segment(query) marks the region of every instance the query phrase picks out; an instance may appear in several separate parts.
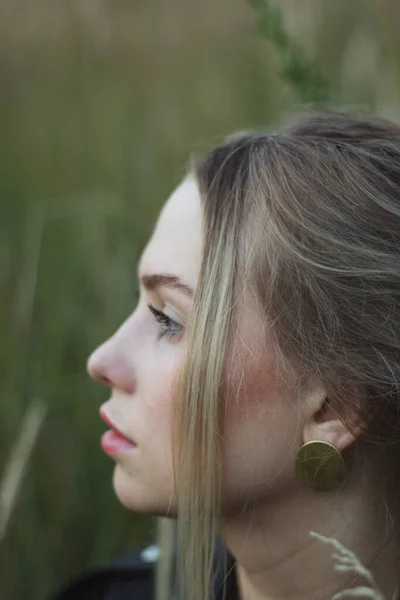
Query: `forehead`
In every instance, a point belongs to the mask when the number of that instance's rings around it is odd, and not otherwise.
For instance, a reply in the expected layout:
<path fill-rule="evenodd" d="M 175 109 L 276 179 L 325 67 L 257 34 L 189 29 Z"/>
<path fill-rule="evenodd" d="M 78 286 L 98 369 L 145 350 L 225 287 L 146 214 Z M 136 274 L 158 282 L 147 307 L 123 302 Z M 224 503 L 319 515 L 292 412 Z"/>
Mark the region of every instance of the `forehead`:
<path fill-rule="evenodd" d="M 163 273 L 168 273 L 179 276 L 192 287 L 196 285 L 200 264 L 202 237 L 202 214 L 200 197 L 197 184 L 192 177 L 188 177 L 175 190 L 165 204 L 158 219 L 153 233 L 142 255 L 140 263 L 140 274 Z"/>

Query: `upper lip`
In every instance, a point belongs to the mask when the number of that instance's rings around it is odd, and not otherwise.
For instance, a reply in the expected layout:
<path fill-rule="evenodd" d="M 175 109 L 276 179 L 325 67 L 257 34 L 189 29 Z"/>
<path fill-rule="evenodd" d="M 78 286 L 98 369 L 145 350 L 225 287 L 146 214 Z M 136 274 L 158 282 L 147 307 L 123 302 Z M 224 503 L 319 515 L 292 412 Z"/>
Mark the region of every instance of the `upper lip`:
<path fill-rule="evenodd" d="M 133 440 L 117 427 L 103 411 L 100 411 L 100 416 L 109 427 L 110 427 L 122 436 L 128 440 L 133 443 L 135 443 Z"/>

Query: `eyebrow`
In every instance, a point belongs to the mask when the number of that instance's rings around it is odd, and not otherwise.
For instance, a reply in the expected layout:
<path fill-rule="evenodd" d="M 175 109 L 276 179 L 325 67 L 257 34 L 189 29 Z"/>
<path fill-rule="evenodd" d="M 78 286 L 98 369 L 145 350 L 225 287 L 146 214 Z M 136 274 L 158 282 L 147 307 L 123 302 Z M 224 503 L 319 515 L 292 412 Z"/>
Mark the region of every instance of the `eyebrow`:
<path fill-rule="evenodd" d="M 145 288 L 150 291 L 160 287 L 166 287 L 176 289 L 182 293 L 186 296 L 192 298 L 194 294 L 194 291 L 192 287 L 186 284 L 178 277 L 174 275 L 166 274 L 155 274 L 147 275 L 143 274 L 140 278 L 140 280 Z"/>

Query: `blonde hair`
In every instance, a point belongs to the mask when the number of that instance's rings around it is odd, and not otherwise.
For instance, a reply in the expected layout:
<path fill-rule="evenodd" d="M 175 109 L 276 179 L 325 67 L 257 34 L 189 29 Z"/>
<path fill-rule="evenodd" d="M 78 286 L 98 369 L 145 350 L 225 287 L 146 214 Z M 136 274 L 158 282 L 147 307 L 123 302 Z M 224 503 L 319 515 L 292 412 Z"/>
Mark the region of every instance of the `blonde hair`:
<path fill-rule="evenodd" d="M 236 334 L 239 301 L 245 285 L 264 313 L 266 334 L 279 368 L 292 376 L 294 389 L 306 381 L 319 380 L 327 391 L 330 404 L 350 429 L 354 424 L 354 412 L 363 426 L 361 437 L 370 449 L 377 445 L 388 469 L 399 468 L 400 370 L 400 127 L 378 118 L 352 116 L 333 112 L 306 115 L 274 134 L 239 134 L 211 151 L 191 168 L 200 188 L 203 210 L 203 257 L 187 333 L 187 355 L 177 396 L 176 429 L 174 433 L 179 516 L 176 525 L 176 576 L 180 600 L 207 600 L 212 597 L 214 550 L 221 508 L 221 413 L 229 370 L 226 360 L 227 351 Z M 355 403 L 355 389 L 362 389 L 363 403 Z"/>

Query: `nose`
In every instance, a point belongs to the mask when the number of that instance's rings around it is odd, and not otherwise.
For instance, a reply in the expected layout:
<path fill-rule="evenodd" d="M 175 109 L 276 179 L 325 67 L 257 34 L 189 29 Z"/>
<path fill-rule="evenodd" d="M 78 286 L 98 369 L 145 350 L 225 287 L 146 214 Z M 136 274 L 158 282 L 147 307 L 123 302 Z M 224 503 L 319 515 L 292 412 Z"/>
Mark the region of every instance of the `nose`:
<path fill-rule="evenodd" d="M 109 387 L 119 389 L 124 392 L 130 394 L 134 393 L 135 389 L 135 379 L 133 375 L 133 371 L 132 366 L 120 350 L 119 351 L 112 337 L 95 350 L 90 356 L 87 363 L 87 369 L 91 377 L 95 380 Z"/>

